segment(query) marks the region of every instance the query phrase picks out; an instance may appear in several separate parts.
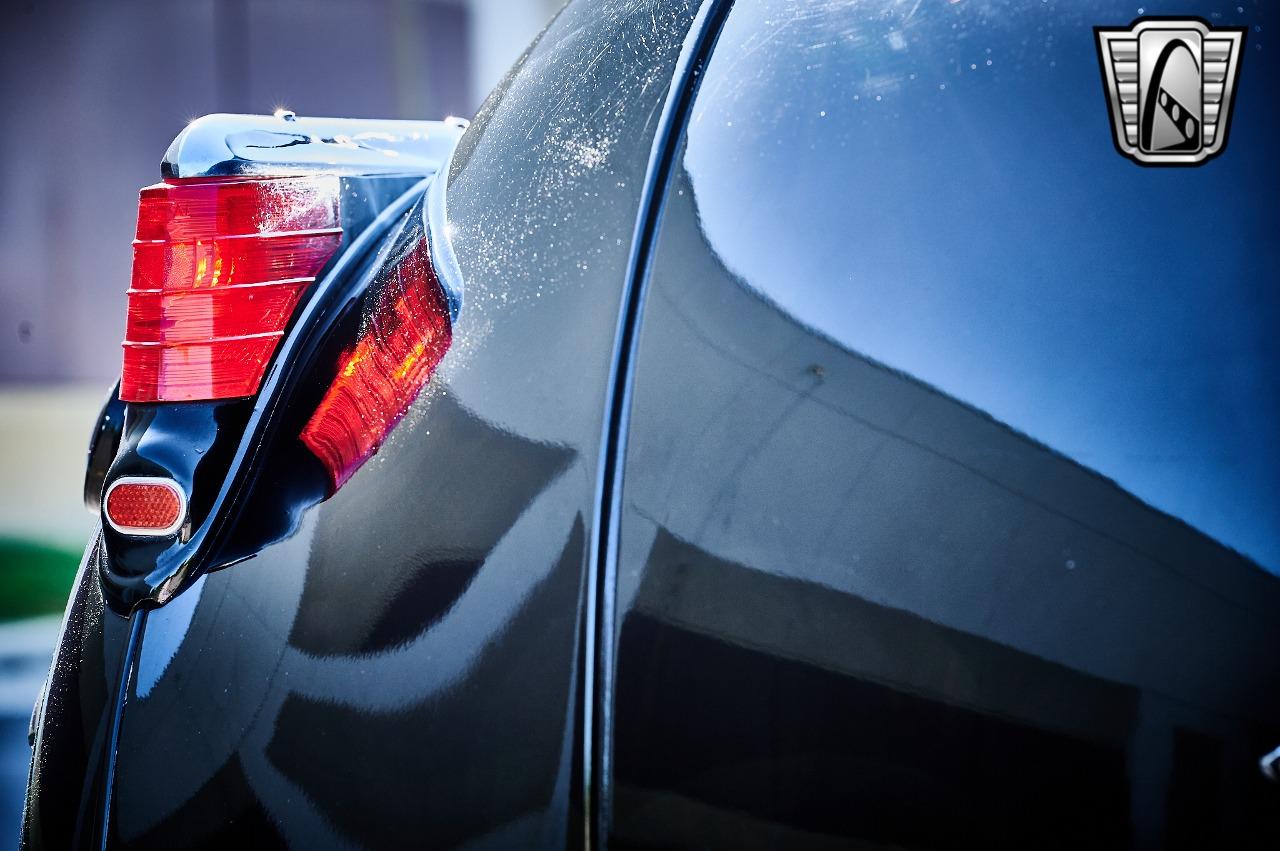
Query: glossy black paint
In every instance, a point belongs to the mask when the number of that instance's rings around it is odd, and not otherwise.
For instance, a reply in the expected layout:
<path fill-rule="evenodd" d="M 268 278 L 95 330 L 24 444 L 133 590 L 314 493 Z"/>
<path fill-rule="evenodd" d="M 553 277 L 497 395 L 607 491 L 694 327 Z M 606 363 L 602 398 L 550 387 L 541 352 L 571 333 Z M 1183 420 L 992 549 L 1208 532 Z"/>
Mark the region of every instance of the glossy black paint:
<path fill-rule="evenodd" d="M 1266 156 L 1274 124 L 1260 89 L 1239 104 L 1231 153 L 1214 163 L 1223 194 L 1209 195 L 1214 173 L 1138 169 L 1114 155 L 1096 99 L 1085 15 L 1125 14 L 1108 3 L 1080 12 L 1012 4 L 971 7 L 773 2 L 735 7 L 703 78 L 667 199 L 641 319 L 620 506 L 611 829 L 612 847 L 1271 848 L 1280 840 L 1280 788 L 1264 780 L 1257 761 L 1280 737 L 1280 579 L 1197 527 L 1211 523 L 1228 544 L 1265 549 L 1277 522 L 1271 502 L 1240 497 L 1278 468 L 1263 436 L 1276 402 L 1274 252 L 1260 234 L 1275 224 L 1275 169 Z M 969 50 L 1009 69 L 1001 77 L 926 76 Z M 1165 201 L 1193 188 L 1204 208 L 1193 216 Z M 1231 500 L 1230 523 L 1212 514 L 1201 492 Z M 1017 52 L 1036 25 L 1049 46 Z M 1070 334 L 1079 315 L 1092 317 L 1091 337 Z M 1252 55 L 1243 73 L 1269 73 Z M 1114 182 L 1131 190 L 1109 207 Z"/>
<path fill-rule="evenodd" d="M 839 265 L 815 266 L 802 249 L 852 241 L 849 232 L 819 227 L 740 232 L 803 272 L 784 279 L 727 263 L 707 224 L 735 195 L 691 177 L 687 149 L 676 150 L 669 187 L 653 159 L 672 80 L 698 14 L 694 2 L 570 4 L 516 66 L 464 136 L 449 174 L 448 215 L 467 290 L 451 353 L 382 451 L 325 503 L 320 472 L 293 440 L 350 333 L 361 290 L 354 283 L 294 370 L 269 440 L 252 458 L 244 497 L 217 536 L 220 571 L 191 575 L 170 602 L 148 613 L 135 654 L 122 661 L 131 624 L 103 604 L 91 546 L 39 728 L 25 837 L 28 846 L 195 847 L 580 847 L 1271 847 L 1280 810 L 1255 761 L 1280 740 L 1278 582 L 1251 561 L 1093 472 L 1035 429 L 1014 429 L 955 387 L 889 365 L 883 340 L 817 330 L 779 287 L 861 297 Z M 855 50 L 863 20 L 889 20 L 863 4 L 772 3 L 733 11 L 692 106 L 678 110 L 696 135 L 717 102 L 767 79 L 760 67 L 806 80 L 805 51 L 786 52 L 789 27 L 830 14 Z M 798 120 L 780 96 L 763 127 L 770 145 L 802 154 L 825 143 L 816 113 Z M 857 199 L 817 169 L 779 178 L 801 198 Z M 711 166 L 732 177 L 755 153 L 726 140 Z M 103 750 L 118 717 L 118 760 Z M 1100 103 L 1097 142 L 1111 154 Z M 1237 123 L 1233 155 L 1250 131 Z M 902 256 L 927 256 L 927 239 Z"/>
<path fill-rule="evenodd" d="M 86 509 L 95 515 L 100 511 L 105 481 L 109 468 L 117 453 L 123 435 L 124 425 L 125 404 L 118 398 L 119 380 L 108 393 L 91 434 L 88 448 L 83 497 Z"/>
<path fill-rule="evenodd" d="M 250 560 L 201 576 L 148 617 L 124 700 L 107 845 L 114 847 L 273 847 L 562 846 L 584 839 L 588 758 L 583 714 L 588 571 L 606 390 L 635 220 L 658 110 L 695 9 L 691 1 L 651 8 L 612 2 L 567 7 L 521 61 L 464 135 L 449 174 L 448 217 L 467 288 L 452 347 L 424 394 L 376 456 L 330 499 L 293 514 L 291 534 L 248 539 Z M 297 474 L 276 456 L 289 430 L 280 428 L 283 441 L 255 461 L 256 494 L 228 534 L 268 513 L 273 495 L 290 505 Z M 292 414 L 306 418 L 303 396 L 294 396 Z"/>
<path fill-rule="evenodd" d="M 36 708 L 36 730 L 22 838 L 24 848 L 92 848 L 100 831 L 107 761 L 121 672 L 129 642 L 130 622 L 105 606 L 97 576 L 97 561 L 101 556 L 100 542 L 94 539 L 88 547 L 69 604 L 58 646 L 40 704 Z"/>
<path fill-rule="evenodd" d="M 902 847 L 1162 847 L 1189 828 L 1223 847 L 1267 847 L 1276 830 L 1276 787 L 1264 781 L 1255 761 L 1280 734 L 1274 648 L 1280 645 L 1277 580 L 1240 556 L 1125 495 L 1120 489 L 975 410 L 813 333 L 741 284 L 700 240 L 688 182 L 677 180 L 684 193 L 668 205 L 642 334 L 623 504 L 614 739 L 613 844 L 622 847 L 829 847 L 866 842 Z M 1189 758 L 1174 743 L 1198 734 L 1209 741 Z M 1199 564 L 1194 581 L 1178 573 Z"/>

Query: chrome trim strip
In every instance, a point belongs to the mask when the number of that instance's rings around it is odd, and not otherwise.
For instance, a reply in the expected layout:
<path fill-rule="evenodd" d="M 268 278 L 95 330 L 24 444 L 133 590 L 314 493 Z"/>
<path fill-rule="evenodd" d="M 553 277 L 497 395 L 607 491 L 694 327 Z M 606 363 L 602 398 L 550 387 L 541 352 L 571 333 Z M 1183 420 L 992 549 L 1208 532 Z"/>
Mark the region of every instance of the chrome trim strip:
<path fill-rule="evenodd" d="M 448 299 L 451 323 L 456 323 L 463 302 L 464 278 L 451 241 L 451 228 L 447 216 L 447 186 L 453 151 L 432 180 L 428 190 L 423 212 L 425 233 L 427 237 L 429 251 L 436 276 Z"/>
<path fill-rule="evenodd" d="M 448 158 L 463 130 L 456 122 L 292 117 L 284 113 L 272 115 L 217 114 L 197 118 L 179 133 L 165 153 L 161 167 L 163 178 L 180 178 L 269 174 L 277 176 L 318 172 L 346 174 L 429 174 L 437 171 Z"/>
<path fill-rule="evenodd" d="M 147 609 L 131 612 L 129 619 L 129 634 L 113 695 L 106 747 L 102 757 L 104 780 L 102 787 L 100 803 L 100 818 L 97 824 L 87 829 L 95 831 L 95 845 L 102 851 L 107 851 L 112 841 L 111 822 L 115 778 L 119 755 L 119 741 L 123 715 L 127 700 L 127 691 L 135 670 L 143 632 L 148 615 Z M 100 552 L 99 558 L 105 557 L 105 552 Z"/>
<path fill-rule="evenodd" d="M 583 748 L 583 787 L 586 794 L 583 845 L 588 849 L 605 848 L 612 817 L 612 760 L 616 614 L 616 598 L 623 482 L 638 343 L 650 270 L 650 258 L 656 244 L 673 165 L 703 71 L 735 0 L 702 0 L 681 48 L 658 121 L 639 198 L 607 382 L 590 538 L 586 627 Z"/>

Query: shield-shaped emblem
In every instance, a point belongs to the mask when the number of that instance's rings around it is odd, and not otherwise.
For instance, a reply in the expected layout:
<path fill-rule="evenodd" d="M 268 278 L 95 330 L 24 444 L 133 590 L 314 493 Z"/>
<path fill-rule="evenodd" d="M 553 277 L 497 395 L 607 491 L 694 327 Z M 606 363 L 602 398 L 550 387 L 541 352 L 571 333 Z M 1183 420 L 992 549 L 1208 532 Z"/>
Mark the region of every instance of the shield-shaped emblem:
<path fill-rule="evenodd" d="M 1226 145 L 1246 28 L 1214 27 L 1199 19 L 1143 18 L 1126 27 L 1095 27 L 1098 55 L 1110 110 L 1110 117 L 1116 148 L 1124 155 L 1143 165 L 1198 165 L 1222 152 Z"/>

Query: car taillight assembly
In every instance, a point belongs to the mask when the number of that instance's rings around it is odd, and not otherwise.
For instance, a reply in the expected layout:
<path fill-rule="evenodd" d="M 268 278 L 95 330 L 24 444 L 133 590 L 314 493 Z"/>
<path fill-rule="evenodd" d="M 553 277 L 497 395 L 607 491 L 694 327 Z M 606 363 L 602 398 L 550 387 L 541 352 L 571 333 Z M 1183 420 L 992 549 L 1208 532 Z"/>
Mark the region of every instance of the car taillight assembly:
<path fill-rule="evenodd" d="M 335 491 L 375 452 L 424 387 L 450 345 L 452 332 L 449 304 L 432 265 L 427 238 L 420 234 L 398 247 L 370 285 L 358 341 L 341 356 L 334 379 L 301 434 L 301 440 L 324 465 L 329 475 L 331 488 Z"/>
<path fill-rule="evenodd" d="M 335 174 L 303 177 L 174 179 L 141 189 L 119 399 L 128 402 L 166 402 L 241 398 L 254 395 L 299 300 L 340 246 L 342 235 L 339 204 L 340 180 Z"/>

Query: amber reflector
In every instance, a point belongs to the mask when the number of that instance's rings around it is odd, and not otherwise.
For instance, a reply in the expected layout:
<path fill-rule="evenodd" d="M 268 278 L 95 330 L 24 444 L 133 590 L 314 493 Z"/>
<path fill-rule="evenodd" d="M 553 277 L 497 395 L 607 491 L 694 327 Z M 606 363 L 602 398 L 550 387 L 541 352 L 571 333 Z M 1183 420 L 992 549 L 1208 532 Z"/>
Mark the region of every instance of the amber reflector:
<path fill-rule="evenodd" d="M 381 272 L 371 286 L 373 309 L 366 315 L 363 332 L 355 345 L 342 356 L 333 382 L 301 434 L 302 442 L 320 459 L 329 473 L 331 489 L 335 491 L 376 451 L 419 394 L 450 346 L 452 333 L 448 303 L 431 264 L 427 239 L 420 237 L 397 260 Z"/>
<path fill-rule="evenodd" d="M 104 503 L 106 517 L 113 528 L 125 534 L 157 536 L 173 534 L 180 527 L 185 511 L 185 500 L 181 491 L 176 484 L 166 479 L 150 478 L 122 478 L 113 483 L 107 491 Z"/>

